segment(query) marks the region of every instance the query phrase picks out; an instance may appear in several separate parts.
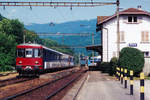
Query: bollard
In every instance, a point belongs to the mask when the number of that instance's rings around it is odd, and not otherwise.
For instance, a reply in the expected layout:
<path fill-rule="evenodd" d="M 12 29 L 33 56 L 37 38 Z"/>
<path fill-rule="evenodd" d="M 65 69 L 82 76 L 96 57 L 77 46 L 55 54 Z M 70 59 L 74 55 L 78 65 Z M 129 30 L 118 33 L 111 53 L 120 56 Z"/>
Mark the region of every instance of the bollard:
<path fill-rule="evenodd" d="M 124 84 L 125 82 L 124 87 L 127 88 L 127 69 L 124 69 L 124 79 L 125 81 Z"/>
<path fill-rule="evenodd" d="M 133 95 L 133 70 L 131 70 L 130 73 L 130 95 Z"/>
<path fill-rule="evenodd" d="M 120 82 L 120 68 L 118 66 L 118 78 Z"/>
<path fill-rule="evenodd" d="M 123 84 L 123 68 L 121 68 L 121 84 Z"/>
<path fill-rule="evenodd" d="M 142 73 L 144 72 L 140 73 L 140 100 L 144 100 L 145 99 L 144 96 L 144 73 Z"/>
<path fill-rule="evenodd" d="M 116 67 L 116 80 L 118 80 L 118 67 Z"/>
<path fill-rule="evenodd" d="M 117 67 L 117 79 L 120 80 L 119 77 L 120 79 L 120 72 L 119 74 L 120 69 L 121 68 Z"/>

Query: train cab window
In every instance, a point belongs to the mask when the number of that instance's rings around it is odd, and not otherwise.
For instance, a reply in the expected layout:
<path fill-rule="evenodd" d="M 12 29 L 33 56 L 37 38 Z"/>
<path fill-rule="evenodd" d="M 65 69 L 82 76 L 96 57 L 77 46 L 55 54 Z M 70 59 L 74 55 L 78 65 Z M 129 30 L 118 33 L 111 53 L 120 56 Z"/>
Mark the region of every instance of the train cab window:
<path fill-rule="evenodd" d="M 34 49 L 34 57 L 36 58 L 37 57 L 41 57 L 41 50 L 39 49 Z"/>
<path fill-rule="evenodd" d="M 23 49 L 17 49 L 17 57 L 24 57 L 25 55 L 25 50 Z"/>
<path fill-rule="evenodd" d="M 25 51 L 26 57 L 32 57 L 33 53 L 33 50 L 31 49 L 26 49 L 26 53 Z"/>

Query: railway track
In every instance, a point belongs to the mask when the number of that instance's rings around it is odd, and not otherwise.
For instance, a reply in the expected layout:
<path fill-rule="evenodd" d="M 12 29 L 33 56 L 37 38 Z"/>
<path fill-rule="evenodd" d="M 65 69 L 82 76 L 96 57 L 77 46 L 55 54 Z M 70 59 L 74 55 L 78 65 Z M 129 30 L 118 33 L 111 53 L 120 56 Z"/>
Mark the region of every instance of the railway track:
<path fill-rule="evenodd" d="M 19 78 L 13 77 L 15 78 L 4 79 L 6 80 L 0 80 L 0 87 L 3 87 L 9 85 L 18 83 L 26 81 L 33 79 L 34 78 Z"/>
<path fill-rule="evenodd" d="M 0 81 L 0 87 L 3 87 L 9 85 L 18 83 L 30 80 L 34 79 L 36 78 L 23 78 L 11 77 L 13 78 L 9 78 L 1 80 Z M 15 74 L 17 72 L 12 72 L 14 73 L 8 73 L 4 75 L 5 74 L 0 74 L 0 77 L 5 76 L 3 77 L 10 75 L 11 74 Z M 60 76 L 54 75 L 54 77 L 58 77 Z M 66 74 L 62 72 L 62 74 L 60 75 Z M 55 70 L 52 72 L 57 72 Z M 63 70 L 65 70 L 64 68 Z M 60 69 L 60 71 L 61 71 L 61 70 Z"/>
<path fill-rule="evenodd" d="M 47 100 L 51 99 L 61 91 L 64 89 L 80 77 L 86 70 L 79 70 L 79 71 L 71 73 L 72 74 L 67 75 L 56 80 L 50 81 L 43 84 L 37 87 L 35 87 L 31 89 L 26 90 L 17 94 L 10 96 L 2 100 Z"/>

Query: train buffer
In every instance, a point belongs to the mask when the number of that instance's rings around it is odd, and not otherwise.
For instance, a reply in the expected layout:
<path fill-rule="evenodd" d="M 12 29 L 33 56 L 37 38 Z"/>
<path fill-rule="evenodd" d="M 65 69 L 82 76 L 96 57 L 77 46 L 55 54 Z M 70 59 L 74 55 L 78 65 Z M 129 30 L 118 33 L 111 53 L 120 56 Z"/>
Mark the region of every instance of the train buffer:
<path fill-rule="evenodd" d="M 108 75 L 99 71 L 89 71 L 85 82 L 84 83 L 84 84 L 78 93 L 78 94 L 75 99 L 69 99 L 72 100 L 140 100 L 140 81 L 138 80 L 137 79 L 134 83 L 134 95 L 130 95 L 130 90 L 129 85 L 126 89 L 125 90 L 124 85 L 120 84 L 121 83 L 114 78 Z M 146 96 L 145 100 L 150 100 L 150 94 L 149 96 L 150 90 L 150 86 L 147 86 L 147 89 L 145 86 L 145 96 Z M 146 80 L 147 84 L 150 84 L 150 80 Z M 78 82 L 76 85 L 79 86 Z M 129 82 L 127 83 L 129 84 Z M 75 88 L 77 88 L 76 86 Z M 64 98 L 63 100 L 65 100 Z"/>

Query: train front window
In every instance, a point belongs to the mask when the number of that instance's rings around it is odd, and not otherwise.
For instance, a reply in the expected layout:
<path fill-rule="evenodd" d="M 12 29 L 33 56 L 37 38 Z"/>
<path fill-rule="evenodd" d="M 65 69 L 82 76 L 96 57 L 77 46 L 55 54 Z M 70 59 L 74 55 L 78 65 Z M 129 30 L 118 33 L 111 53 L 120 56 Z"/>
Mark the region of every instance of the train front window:
<path fill-rule="evenodd" d="M 31 49 L 26 49 L 26 57 L 32 57 L 33 53 L 33 50 Z"/>
<path fill-rule="evenodd" d="M 37 57 L 41 57 L 41 50 L 39 49 L 34 49 L 34 57 L 36 58 Z"/>
<path fill-rule="evenodd" d="M 25 55 L 25 50 L 23 49 L 18 49 L 17 52 L 17 57 L 24 57 Z"/>

